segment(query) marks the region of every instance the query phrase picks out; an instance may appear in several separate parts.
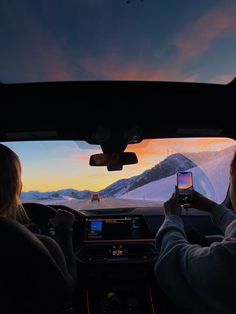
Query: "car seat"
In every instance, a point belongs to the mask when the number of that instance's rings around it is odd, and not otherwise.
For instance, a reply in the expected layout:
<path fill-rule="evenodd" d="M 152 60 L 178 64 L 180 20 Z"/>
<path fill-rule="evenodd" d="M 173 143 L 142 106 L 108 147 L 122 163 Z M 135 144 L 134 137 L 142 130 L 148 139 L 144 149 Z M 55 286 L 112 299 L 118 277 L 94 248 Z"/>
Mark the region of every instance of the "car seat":
<path fill-rule="evenodd" d="M 74 313 L 72 305 L 72 293 L 65 277 L 60 269 L 47 249 L 40 240 L 24 226 L 15 221 L 3 218 L 0 218 L 0 311 L 1 314 L 15 313 L 34 314 L 69 314 Z"/>

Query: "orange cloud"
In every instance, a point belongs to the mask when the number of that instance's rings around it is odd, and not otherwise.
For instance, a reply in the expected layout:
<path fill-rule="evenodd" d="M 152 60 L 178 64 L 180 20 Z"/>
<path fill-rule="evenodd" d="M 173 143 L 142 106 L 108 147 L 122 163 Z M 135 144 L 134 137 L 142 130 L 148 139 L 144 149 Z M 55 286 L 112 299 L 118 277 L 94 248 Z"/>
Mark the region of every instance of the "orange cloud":
<path fill-rule="evenodd" d="M 117 54 L 113 53 L 109 53 L 99 58 L 101 59 L 96 59 L 92 57 L 89 57 L 81 61 L 80 63 L 83 69 L 90 75 L 95 76 L 99 74 L 100 77 L 104 77 L 105 79 L 118 80 L 153 80 L 151 79 L 161 80 L 167 78 L 168 74 L 164 72 L 160 72 L 156 73 L 155 71 L 151 71 L 147 70 L 145 66 L 138 61 L 132 64 L 126 64 Z"/>
<path fill-rule="evenodd" d="M 223 8 L 225 7 L 219 7 L 208 13 L 203 15 L 197 20 L 192 23 L 186 27 L 183 32 L 173 41 L 177 48 L 177 56 L 179 61 L 185 61 L 196 56 L 200 55 L 206 51 L 209 47 L 212 41 L 217 38 L 228 37 L 236 37 L 236 5 L 234 4 Z"/>
<path fill-rule="evenodd" d="M 142 165 L 154 162 L 156 163 L 162 160 L 172 153 L 181 152 L 181 153 L 205 151 L 216 151 L 221 150 L 227 147 L 235 144 L 234 140 L 226 138 L 190 138 L 188 139 L 174 138 L 172 139 L 161 139 L 145 140 L 138 144 L 132 144 L 127 147 L 126 151 L 134 151 L 137 155 L 139 160 L 141 161 Z"/>
<path fill-rule="evenodd" d="M 80 62 L 82 69 L 87 73 L 89 77 L 94 77 L 98 79 L 119 80 L 135 80 L 158 81 L 178 81 L 193 82 L 198 80 L 199 73 L 192 73 L 187 75 L 183 73 L 183 65 L 189 60 L 204 53 L 210 46 L 213 40 L 219 38 L 232 37 L 236 37 L 236 4 L 225 6 L 218 7 L 202 15 L 195 21 L 186 26 L 179 35 L 169 42 L 176 47 L 176 51 L 175 55 L 171 57 L 163 64 L 157 68 L 153 67 L 147 67 L 144 61 L 139 59 L 129 63 L 116 53 L 111 52 L 99 58 L 88 57 Z M 226 74 L 211 81 L 218 83 L 225 83 L 234 77 Z"/>
<path fill-rule="evenodd" d="M 145 65 L 143 61 L 137 60 L 135 62 L 127 64 L 121 57 L 114 53 L 109 53 L 99 58 L 87 57 L 80 62 L 80 65 L 83 69 L 89 76 L 96 77 L 99 79 L 103 78 L 109 80 L 134 80 L 157 81 L 167 81 L 180 80 L 188 82 L 193 81 L 197 79 L 197 74 L 195 74 L 188 76 L 182 74 L 175 68 L 170 67 L 168 68 L 150 69 Z"/>
<path fill-rule="evenodd" d="M 78 161 L 82 163 L 87 163 L 88 165 L 89 157 L 91 155 L 74 155 L 76 156 L 72 156 L 71 159 L 71 160 L 76 161 Z"/>

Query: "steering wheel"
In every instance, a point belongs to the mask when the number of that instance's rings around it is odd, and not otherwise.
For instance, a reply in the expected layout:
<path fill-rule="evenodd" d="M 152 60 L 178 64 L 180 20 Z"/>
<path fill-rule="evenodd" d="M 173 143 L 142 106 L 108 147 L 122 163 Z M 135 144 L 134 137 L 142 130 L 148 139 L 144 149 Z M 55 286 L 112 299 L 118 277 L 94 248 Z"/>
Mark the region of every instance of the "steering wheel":
<path fill-rule="evenodd" d="M 57 211 L 52 207 L 39 203 L 24 203 L 23 206 L 26 212 L 30 219 L 33 223 L 39 230 L 40 233 L 47 235 L 51 235 L 50 230 L 50 219 L 55 217 Z"/>

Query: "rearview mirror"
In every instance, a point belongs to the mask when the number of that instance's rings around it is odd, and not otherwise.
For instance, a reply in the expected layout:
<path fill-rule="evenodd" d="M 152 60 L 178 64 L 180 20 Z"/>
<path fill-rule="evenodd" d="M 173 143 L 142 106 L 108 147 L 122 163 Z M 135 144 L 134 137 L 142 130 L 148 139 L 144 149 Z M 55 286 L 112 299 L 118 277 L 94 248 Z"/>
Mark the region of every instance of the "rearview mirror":
<path fill-rule="evenodd" d="M 109 171 L 116 170 L 120 170 L 122 169 L 122 165 L 134 164 L 138 163 L 138 160 L 136 154 L 132 152 L 123 152 L 119 153 L 104 153 L 92 155 L 90 156 L 90 160 L 89 162 L 90 166 L 107 166 Z"/>

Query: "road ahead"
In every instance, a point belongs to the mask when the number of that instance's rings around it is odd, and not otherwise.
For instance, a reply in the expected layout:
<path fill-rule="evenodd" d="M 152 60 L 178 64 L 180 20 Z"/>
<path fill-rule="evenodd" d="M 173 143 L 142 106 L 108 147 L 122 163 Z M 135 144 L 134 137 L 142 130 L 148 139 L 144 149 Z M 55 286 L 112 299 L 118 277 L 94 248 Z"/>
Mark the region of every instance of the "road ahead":
<path fill-rule="evenodd" d="M 160 207 L 162 203 L 158 202 L 152 201 L 139 200 L 115 199 L 102 199 L 99 201 L 95 201 L 91 202 L 91 200 L 78 200 L 74 199 L 70 198 L 72 199 L 55 199 L 35 200 L 31 200 L 31 202 L 44 203 L 42 204 L 51 205 L 66 205 L 76 210 L 95 209 L 117 208 L 138 207 Z"/>
<path fill-rule="evenodd" d="M 163 214 L 164 212 L 162 203 L 157 201 L 138 200 L 130 199 L 102 199 L 98 201 L 91 202 L 91 200 L 79 200 L 71 198 L 67 199 L 62 198 L 54 199 L 32 200 L 27 202 L 41 203 L 47 205 L 63 205 L 68 206 L 76 210 L 93 210 L 97 209 L 100 210 L 104 209 L 103 213 L 108 209 L 125 208 L 140 207 L 156 207 L 156 214 Z M 208 213 L 194 209 L 189 209 L 188 212 L 189 215 L 208 215 Z M 187 212 L 183 209 L 182 213 L 184 216 Z"/>

